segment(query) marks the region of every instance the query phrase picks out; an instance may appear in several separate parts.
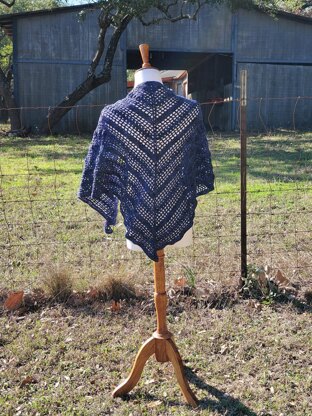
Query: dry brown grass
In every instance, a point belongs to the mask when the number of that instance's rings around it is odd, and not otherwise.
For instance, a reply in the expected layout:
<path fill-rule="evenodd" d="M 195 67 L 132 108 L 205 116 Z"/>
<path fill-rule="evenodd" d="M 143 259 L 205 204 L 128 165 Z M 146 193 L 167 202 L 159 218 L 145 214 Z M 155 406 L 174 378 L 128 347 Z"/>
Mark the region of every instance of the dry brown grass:
<path fill-rule="evenodd" d="M 73 280 L 71 272 L 69 268 L 63 265 L 57 263 L 53 264 L 49 263 L 46 263 L 42 277 L 42 287 L 48 295 L 58 301 L 67 301 L 70 296 L 71 296 L 73 287 Z"/>
<path fill-rule="evenodd" d="M 96 285 L 96 289 L 102 294 L 103 294 L 106 300 L 113 300 L 117 301 L 124 300 L 128 300 L 136 297 L 136 292 L 134 283 L 128 277 L 118 276 L 108 276 L 99 281 Z"/>

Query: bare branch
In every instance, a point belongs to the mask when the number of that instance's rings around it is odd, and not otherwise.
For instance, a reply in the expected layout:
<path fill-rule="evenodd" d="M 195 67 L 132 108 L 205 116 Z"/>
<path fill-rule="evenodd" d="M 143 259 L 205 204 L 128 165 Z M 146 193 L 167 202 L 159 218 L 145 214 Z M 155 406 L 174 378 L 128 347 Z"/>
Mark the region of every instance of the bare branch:
<path fill-rule="evenodd" d="M 91 91 L 99 86 L 109 82 L 111 80 L 114 57 L 121 37 L 130 22 L 134 17 L 141 16 L 150 10 L 156 8 L 162 13 L 162 17 L 157 21 L 166 20 L 173 22 L 178 20 L 190 18 L 195 19 L 202 2 L 208 0 L 191 0 L 186 2 L 179 0 L 131 0 L 127 1 L 121 0 L 106 0 L 98 3 L 101 10 L 98 19 L 100 30 L 99 29 L 97 49 L 89 68 L 87 77 L 76 89 L 69 94 L 55 107 L 49 112 L 48 117 L 45 117 L 40 127 L 40 131 L 46 133 L 52 132 L 50 131 L 74 105 Z M 184 13 L 183 10 L 184 5 L 188 5 L 192 3 L 192 10 L 197 4 L 197 7 L 193 14 Z M 174 13 L 170 13 L 172 7 L 176 9 L 182 3 L 180 14 L 174 17 Z M 95 74 L 96 69 L 104 55 L 104 61 L 101 72 Z M 105 46 L 106 37 L 111 26 L 113 34 L 110 34 L 107 49 Z M 217 2 L 222 0 L 211 0 Z"/>
<path fill-rule="evenodd" d="M 169 12 L 170 7 L 177 5 L 179 0 L 175 0 L 170 3 L 164 3 L 161 1 L 159 1 L 159 3 L 156 7 L 165 14 Z"/>
<path fill-rule="evenodd" d="M 113 60 L 117 47 L 120 38 L 122 34 L 133 17 L 134 16 L 130 14 L 126 14 L 122 19 L 120 24 L 119 27 L 115 28 L 110 40 L 106 54 L 104 63 L 103 68 L 103 70 L 100 75 L 105 77 L 110 76 L 112 67 Z"/>
<path fill-rule="evenodd" d="M 100 14 L 98 18 L 100 29 L 98 37 L 98 48 L 93 59 L 88 71 L 88 77 L 93 76 L 95 72 L 95 70 L 103 54 L 105 47 L 105 39 L 106 33 L 111 23 L 111 17 L 109 14 L 109 10 L 105 10 L 103 9 Z"/>
<path fill-rule="evenodd" d="M 160 23 L 162 21 L 167 20 L 165 21 L 175 22 L 184 19 L 196 20 L 198 12 L 205 2 L 201 2 L 201 0 L 197 0 L 196 2 L 197 6 L 195 10 L 192 14 L 187 13 L 183 13 L 183 4 L 181 4 L 180 10 L 180 14 L 174 15 L 173 17 L 169 11 L 169 8 L 175 5 L 177 5 L 178 1 L 176 0 L 166 5 L 160 1 L 159 4 L 154 7 L 161 12 L 162 12 L 163 16 L 156 18 L 153 19 L 147 22 L 141 16 L 137 16 L 140 22 L 145 26 L 149 26 L 151 25 Z"/>
<path fill-rule="evenodd" d="M 0 3 L 8 7 L 12 7 L 15 3 L 15 0 L 8 1 L 4 0 L 0 0 Z"/>

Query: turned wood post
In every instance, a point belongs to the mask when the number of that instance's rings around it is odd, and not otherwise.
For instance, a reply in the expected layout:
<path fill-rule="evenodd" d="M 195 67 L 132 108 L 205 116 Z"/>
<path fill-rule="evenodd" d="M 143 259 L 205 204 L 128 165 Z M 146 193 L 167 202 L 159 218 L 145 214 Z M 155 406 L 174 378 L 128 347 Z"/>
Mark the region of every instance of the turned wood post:
<path fill-rule="evenodd" d="M 154 262 L 154 300 L 156 309 L 157 323 L 157 329 L 154 334 L 155 338 L 167 339 L 173 335 L 168 331 L 166 319 L 167 297 L 165 283 L 165 271 L 164 260 L 165 254 L 163 249 L 156 251 L 159 258 L 159 262 Z"/>
<path fill-rule="evenodd" d="M 147 44 L 141 44 L 140 43 L 139 48 L 141 54 L 142 60 L 143 61 L 142 68 L 151 68 L 152 66 L 149 61 L 149 45 Z"/>

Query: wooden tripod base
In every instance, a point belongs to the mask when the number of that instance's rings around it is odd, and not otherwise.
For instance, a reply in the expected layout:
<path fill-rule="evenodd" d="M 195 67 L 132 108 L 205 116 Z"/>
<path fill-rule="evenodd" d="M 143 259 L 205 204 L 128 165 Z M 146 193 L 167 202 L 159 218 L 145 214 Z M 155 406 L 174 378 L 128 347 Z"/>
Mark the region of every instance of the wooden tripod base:
<path fill-rule="evenodd" d="M 155 288 L 154 297 L 157 319 L 157 329 L 153 334 L 141 347 L 137 355 L 129 377 L 116 388 L 113 392 L 113 397 L 123 396 L 133 389 L 139 380 L 146 362 L 151 355 L 155 354 L 157 362 L 166 362 L 170 361 L 173 365 L 177 379 L 183 394 L 187 402 L 195 408 L 198 404 L 197 398 L 191 390 L 185 377 L 182 360 L 177 348 L 173 340 L 172 333 L 168 331 L 166 321 L 166 314 L 167 298 L 165 284 L 165 277 L 164 258 L 165 256 L 164 249 L 161 249 L 157 251 L 159 261 L 154 263 L 154 286 Z"/>
<path fill-rule="evenodd" d="M 178 350 L 172 338 L 172 334 L 168 331 L 168 334 L 160 335 L 156 331 L 141 347 L 137 355 L 130 374 L 127 379 L 118 386 L 116 388 L 112 393 L 113 397 L 119 397 L 124 395 L 134 388 L 134 387 L 138 382 L 141 376 L 145 364 L 149 357 L 155 354 L 157 362 L 171 362 L 174 368 L 175 374 L 183 394 L 187 402 L 194 407 L 197 407 L 198 401 L 191 389 L 185 377 L 182 360 Z"/>

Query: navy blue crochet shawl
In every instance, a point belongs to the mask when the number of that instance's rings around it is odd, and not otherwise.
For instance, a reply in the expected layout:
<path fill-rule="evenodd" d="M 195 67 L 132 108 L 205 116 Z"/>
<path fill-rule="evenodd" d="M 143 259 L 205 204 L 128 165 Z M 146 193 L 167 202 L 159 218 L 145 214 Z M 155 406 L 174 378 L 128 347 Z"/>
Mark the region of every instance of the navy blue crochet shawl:
<path fill-rule="evenodd" d="M 175 94 L 173 90 L 158 81 L 147 81 L 138 85 L 129 92 L 126 97 L 103 108 L 85 160 L 82 178 L 77 197 L 88 204 L 105 218 L 104 230 L 108 235 L 114 231 L 110 226 L 115 226 L 119 200 L 126 230 L 125 237 L 142 248 L 148 257 L 154 261 L 158 261 L 157 250 L 181 240 L 186 231 L 193 226 L 198 196 L 214 190 L 214 176 L 201 108 L 197 101 Z"/>

